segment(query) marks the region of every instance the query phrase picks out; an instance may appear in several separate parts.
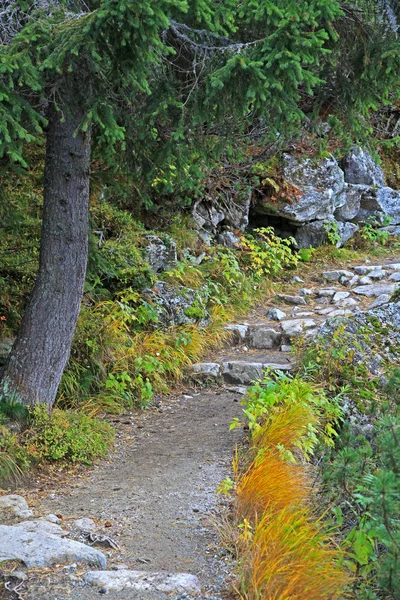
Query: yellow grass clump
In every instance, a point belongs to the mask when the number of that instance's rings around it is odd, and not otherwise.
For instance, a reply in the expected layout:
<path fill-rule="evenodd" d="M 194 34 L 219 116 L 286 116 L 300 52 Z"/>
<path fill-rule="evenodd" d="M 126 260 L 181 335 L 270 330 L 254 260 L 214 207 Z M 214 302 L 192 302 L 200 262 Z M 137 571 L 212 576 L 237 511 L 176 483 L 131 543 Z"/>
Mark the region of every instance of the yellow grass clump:
<path fill-rule="evenodd" d="M 262 426 L 254 432 L 253 460 L 245 472 L 238 477 L 236 502 L 240 532 L 238 542 L 238 551 L 241 558 L 241 577 L 238 593 L 243 600 L 331 600 L 342 597 L 344 588 L 349 581 L 349 576 L 342 565 L 343 557 L 341 550 L 336 547 L 331 535 L 316 517 L 311 501 L 312 492 L 306 463 L 299 450 L 300 442 L 310 424 L 317 425 L 309 406 L 298 404 L 283 405 L 274 408 Z"/>

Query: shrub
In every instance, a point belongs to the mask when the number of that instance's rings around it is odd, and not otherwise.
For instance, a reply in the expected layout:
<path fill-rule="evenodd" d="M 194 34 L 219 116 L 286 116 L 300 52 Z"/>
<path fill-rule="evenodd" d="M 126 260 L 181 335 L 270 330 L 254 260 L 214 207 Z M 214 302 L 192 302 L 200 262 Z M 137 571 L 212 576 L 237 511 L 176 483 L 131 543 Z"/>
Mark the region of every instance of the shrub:
<path fill-rule="evenodd" d="M 31 430 L 27 433 L 26 446 L 28 451 L 35 460 L 55 461 L 59 460 L 89 464 L 96 458 L 104 456 L 114 437 L 113 430 L 110 424 L 82 413 L 69 410 L 65 411 L 55 408 L 50 416 L 46 407 L 39 405 L 31 411 Z"/>

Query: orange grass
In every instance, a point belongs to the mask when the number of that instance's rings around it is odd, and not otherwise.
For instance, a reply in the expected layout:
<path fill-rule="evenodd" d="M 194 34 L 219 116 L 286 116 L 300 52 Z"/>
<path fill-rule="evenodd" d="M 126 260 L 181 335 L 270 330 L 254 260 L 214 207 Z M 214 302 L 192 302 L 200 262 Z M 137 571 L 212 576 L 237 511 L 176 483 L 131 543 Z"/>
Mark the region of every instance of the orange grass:
<path fill-rule="evenodd" d="M 317 424 L 309 406 L 292 404 L 288 406 L 275 407 L 262 427 L 254 432 L 254 439 L 256 455 L 251 465 L 239 479 L 237 485 L 237 506 L 239 519 L 245 519 L 239 542 L 239 552 L 242 557 L 241 572 L 240 598 L 248 600 L 330 600 L 340 597 L 350 578 L 341 566 L 342 552 L 333 545 L 329 535 L 313 515 L 310 501 L 311 489 L 306 466 L 286 459 L 285 451 L 300 453 L 297 445 L 306 432 L 309 423 Z"/>
<path fill-rule="evenodd" d="M 276 512 L 272 509 L 266 510 L 260 520 L 256 522 L 253 532 L 253 537 L 247 548 L 242 562 L 244 573 L 241 597 L 247 600 L 321 600 L 337 598 L 341 595 L 343 588 L 348 582 L 348 576 L 340 566 L 341 553 L 332 546 L 328 537 L 318 524 L 312 523 L 307 507 L 289 508 Z"/>

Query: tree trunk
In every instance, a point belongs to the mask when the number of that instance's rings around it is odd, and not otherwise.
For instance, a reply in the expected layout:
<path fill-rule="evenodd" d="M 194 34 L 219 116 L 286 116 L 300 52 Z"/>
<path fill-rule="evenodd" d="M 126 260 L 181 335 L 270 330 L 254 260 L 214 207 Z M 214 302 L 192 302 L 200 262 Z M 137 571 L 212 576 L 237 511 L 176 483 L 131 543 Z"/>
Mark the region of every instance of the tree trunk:
<path fill-rule="evenodd" d="M 80 308 L 86 271 L 88 248 L 88 223 L 90 156 L 90 133 L 79 131 L 84 114 L 78 100 L 80 96 L 74 76 L 70 74 L 60 89 L 60 112 L 52 105 L 49 110 L 49 121 L 46 139 L 46 153 L 44 183 L 44 200 L 39 272 L 15 342 L 2 373 L 0 388 L 0 399 L 14 398 L 26 405 L 47 404 L 50 409 L 54 403 L 58 387 L 68 358 Z"/>

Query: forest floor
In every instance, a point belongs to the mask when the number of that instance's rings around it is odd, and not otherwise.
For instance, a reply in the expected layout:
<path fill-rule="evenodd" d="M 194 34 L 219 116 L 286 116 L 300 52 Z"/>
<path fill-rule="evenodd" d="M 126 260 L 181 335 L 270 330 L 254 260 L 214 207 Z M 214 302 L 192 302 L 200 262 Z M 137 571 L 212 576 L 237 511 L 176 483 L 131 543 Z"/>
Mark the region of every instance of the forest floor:
<path fill-rule="evenodd" d="M 61 525 L 70 531 L 69 537 L 87 542 L 82 532 L 73 527 L 74 520 L 88 518 L 95 522 L 95 536 L 107 536 L 119 547 L 95 546 L 107 556 L 107 570 L 117 570 L 123 568 L 150 572 L 189 573 L 198 576 L 202 593 L 174 593 L 136 591 L 129 589 L 108 594 L 109 600 L 206 598 L 210 600 L 231 598 L 234 565 L 229 555 L 218 543 L 215 521 L 222 522 L 227 508 L 221 496 L 216 491 L 219 484 L 230 474 L 233 449 L 244 438 L 241 430 L 228 431 L 232 418 L 241 416 L 241 394 L 237 388 L 224 385 L 206 389 L 201 387 L 186 388 L 177 395 L 159 398 L 158 405 L 146 412 L 131 413 L 114 418 L 118 433 L 114 454 L 91 469 L 80 469 L 68 474 L 64 472 L 38 475 L 14 492 L 23 495 L 37 517 L 55 513 L 61 520 Z M 6 600 L 60 600 L 73 599 L 91 600 L 106 592 L 102 587 L 92 587 L 83 581 L 82 576 L 87 570 L 76 565 L 60 566 L 29 571 L 18 594 L 9 593 Z M 336 288 L 339 292 L 348 290 L 338 282 L 322 283 L 321 270 L 329 270 L 326 266 L 318 272 L 312 271 L 307 281 L 285 285 L 284 292 L 294 294 L 301 288 L 311 288 L 314 295 L 307 300 L 307 307 L 289 306 L 271 299 L 259 305 L 248 317 L 248 323 L 273 326 L 265 317 L 266 309 L 274 305 L 288 313 L 288 319 L 298 318 L 304 311 L 319 324 L 322 318 L 327 319 L 327 306 L 318 294 L 321 288 Z M 365 310 L 374 299 L 351 293 L 355 305 L 350 310 Z M 287 362 L 291 356 L 277 349 L 263 352 L 272 362 Z M 246 348 L 236 347 L 231 350 L 236 357 L 240 354 L 243 360 L 250 360 L 251 354 Z M 393 256 L 382 261 L 374 260 L 371 264 L 395 263 L 400 258 Z M 394 279 L 389 280 L 390 268 L 385 283 L 393 284 Z M 226 354 L 226 349 L 218 355 L 221 361 Z M 332 311 L 340 308 L 331 304 Z"/>

